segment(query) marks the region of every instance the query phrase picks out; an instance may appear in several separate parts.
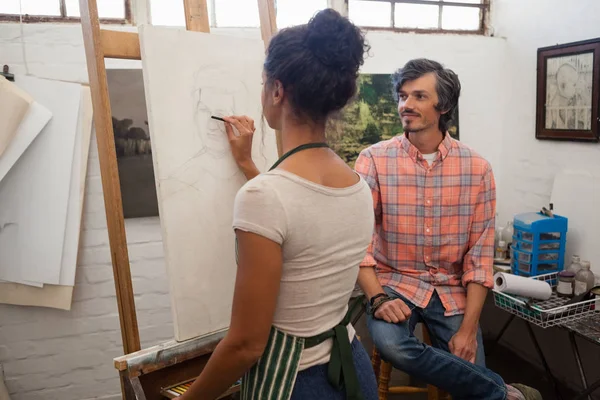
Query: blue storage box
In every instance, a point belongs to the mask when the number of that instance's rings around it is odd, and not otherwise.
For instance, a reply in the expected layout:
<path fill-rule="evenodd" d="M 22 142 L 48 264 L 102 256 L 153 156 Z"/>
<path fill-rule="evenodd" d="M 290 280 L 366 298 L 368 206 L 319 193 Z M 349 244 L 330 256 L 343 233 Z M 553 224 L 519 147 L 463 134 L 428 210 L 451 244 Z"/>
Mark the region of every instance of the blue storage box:
<path fill-rule="evenodd" d="M 511 267 L 513 274 L 524 276 L 535 276 L 562 271 L 564 266 L 564 258 L 568 225 L 568 219 L 558 215 L 549 217 L 541 213 L 531 212 L 515 215 L 513 223 L 514 229 L 513 242 L 511 248 Z"/>

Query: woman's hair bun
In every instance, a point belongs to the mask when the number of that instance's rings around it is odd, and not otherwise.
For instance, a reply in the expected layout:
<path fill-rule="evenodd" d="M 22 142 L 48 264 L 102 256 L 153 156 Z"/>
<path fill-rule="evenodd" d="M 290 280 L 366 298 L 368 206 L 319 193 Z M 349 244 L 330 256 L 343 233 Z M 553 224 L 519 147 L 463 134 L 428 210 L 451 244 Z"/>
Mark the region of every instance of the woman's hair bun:
<path fill-rule="evenodd" d="M 332 9 L 326 9 L 317 13 L 307 24 L 305 42 L 307 47 L 317 60 L 321 62 L 324 66 L 343 71 L 347 70 L 357 72 L 364 60 L 364 54 L 367 49 L 363 33 L 346 18 L 342 16 L 336 11 Z"/>
<path fill-rule="evenodd" d="M 299 118 L 316 121 L 325 121 L 330 114 L 343 108 L 356 93 L 359 68 L 364 63 L 364 53 L 368 51 L 364 36 L 360 29 L 333 9 L 326 9 L 317 13 L 308 23 L 283 29 L 276 34 L 270 41 L 264 65 L 265 73 L 269 82 L 280 81 L 286 92 L 288 100 Z"/>

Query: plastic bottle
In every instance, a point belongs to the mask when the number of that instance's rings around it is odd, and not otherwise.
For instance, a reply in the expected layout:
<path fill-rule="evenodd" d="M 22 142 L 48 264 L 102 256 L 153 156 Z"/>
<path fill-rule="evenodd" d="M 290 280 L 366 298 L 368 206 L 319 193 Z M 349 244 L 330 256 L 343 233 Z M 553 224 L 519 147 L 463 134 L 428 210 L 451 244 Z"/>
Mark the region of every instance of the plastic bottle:
<path fill-rule="evenodd" d="M 502 240 L 503 240 L 509 245 L 511 244 L 513 239 L 514 231 L 513 221 L 507 221 L 506 225 L 505 226 L 502 231 Z"/>
<path fill-rule="evenodd" d="M 577 273 L 575 277 L 574 288 L 574 293 L 576 296 L 587 292 L 593 288 L 595 283 L 595 277 L 592 271 L 590 270 L 591 266 L 589 261 L 581 261 L 581 269 Z"/>
<path fill-rule="evenodd" d="M 506 225 L 502 232 L 502 236 L 501 240 L 502 240 L 506 243 L 505 258 L 512 258 L 511 255 L 511 250 L 513 239 L 514 232 L 513 221 L 511 220 L 506 223 Z"/>
<path fill-rule="evenodd" d="M 507 258 L 506 255 L 506 248 L 507 246 L 505 241 L 504 240 L 500 240 L 498 243 L 498 247 L 497 245 L 496 250 L 495 258 L 501 260 L 499 259 L 503 260 Z"/>
<path fill-rule="evenodd" d="M 582 267 L 580 257 L 577 255 L 573 255 L 572 258 L 571 263 L 568 267 L 567 270 L 574 273 L 575 274 L 577 274 L 581 268 Z"/>
<path fill-rule="evenodd" d="M 503 240 L 502 235 L 503 229 L 505 228 L 498 226 L 497 226 L 495 230 L 495 248 L 498 247 L 499 241 L 502 240 Z"/>

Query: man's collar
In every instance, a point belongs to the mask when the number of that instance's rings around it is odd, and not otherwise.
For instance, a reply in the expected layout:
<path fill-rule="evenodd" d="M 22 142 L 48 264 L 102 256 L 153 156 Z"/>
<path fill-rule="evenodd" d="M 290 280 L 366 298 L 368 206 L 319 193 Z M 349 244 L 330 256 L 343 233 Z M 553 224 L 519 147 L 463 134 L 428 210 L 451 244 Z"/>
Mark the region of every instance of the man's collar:
<path fill-rule="evenodd" d="M 408 138 L 408 132 L 399 137 L 400 145 L 413 161 L 416 162 L 423 158 L 421 152 L 412 144 Z M 442 141 L 438 147 L 438 150 L 440 154 L 440 161 L 443 161 L 448 155 L 453 144 L 453 140 L 449 133 L 446 132 Z"/>

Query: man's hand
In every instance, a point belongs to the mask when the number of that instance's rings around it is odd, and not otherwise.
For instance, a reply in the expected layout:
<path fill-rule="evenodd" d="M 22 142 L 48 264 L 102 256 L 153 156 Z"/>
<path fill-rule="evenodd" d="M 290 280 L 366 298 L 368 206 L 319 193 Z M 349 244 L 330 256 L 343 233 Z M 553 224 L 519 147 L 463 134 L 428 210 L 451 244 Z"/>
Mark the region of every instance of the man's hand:
<path fill-rule="evenodd" d="M 476 333 L 465 332 L 460 330 L 450 339 L 449 344 L 449 349 L 451 353 L 461 358 L 474 364 L 475 362 L 477 350 L 477 342 Z"/>
<path fill-rule="evenodd" d="M 396 299 L 387 301 L 379 306 L 374 314 L 374 317 L 380 319 L 384 320 L 389 323 L 397 323 L 406 321 L 411 315 L 411 311 L 404 301 L 400 299 Z"/>

